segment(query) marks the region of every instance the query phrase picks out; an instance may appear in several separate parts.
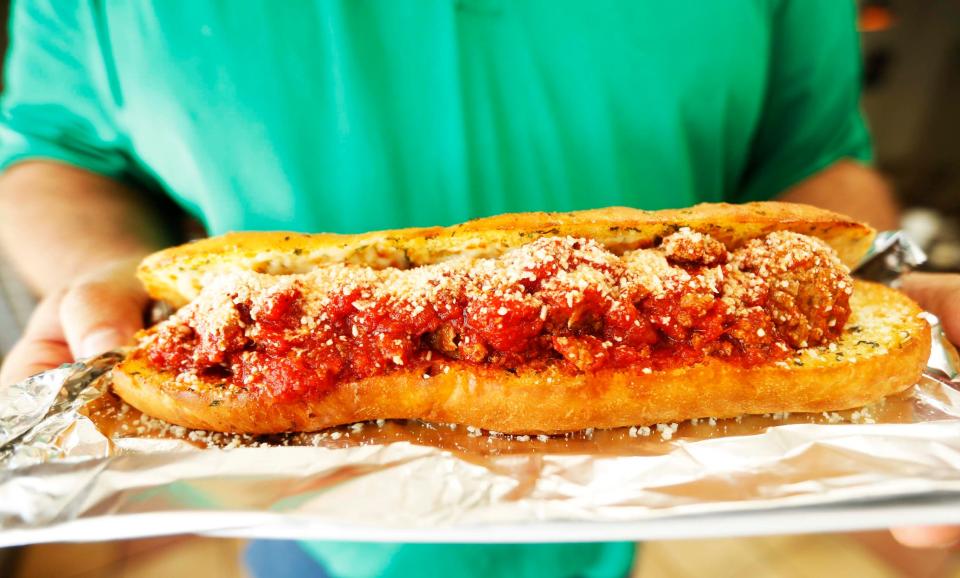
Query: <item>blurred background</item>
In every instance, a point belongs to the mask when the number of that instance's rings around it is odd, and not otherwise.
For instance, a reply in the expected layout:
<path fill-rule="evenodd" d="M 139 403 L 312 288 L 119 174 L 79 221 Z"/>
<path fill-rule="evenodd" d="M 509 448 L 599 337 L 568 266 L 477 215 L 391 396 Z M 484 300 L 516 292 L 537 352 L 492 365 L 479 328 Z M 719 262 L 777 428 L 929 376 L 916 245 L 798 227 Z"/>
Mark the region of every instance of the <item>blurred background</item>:
<path fill-rule="evenodd" d="M 864 87 L 863 106 L 874 137 L 876 164 L 892 182 L 905 208 L 903 225 L 928 252 L 930 270 L 960 271 L 960 143 L 957 139 L 960 123 L 960 2 L 949 0 L 912 1 L 875 0 L 861 3 L 861 24 L 864 60 Z"/>
<path fill-rule="evenodd" d="M 930 259 L 925 269 L 960 272 L 960 29 L 960 3 L 956 0 L 874 0 L 859 2 L 864 62 L 863 106 L 874 136 L 877 167 L 891 180 L 904 208 L 903 228 L 926 249 Z M 729 539 L 647 543 L 634 575 L 643 578 L 709 576 L 794 577 L 835 576 L 928 578 L 960 575 L 960 556 L 950 551 L 918 551 L 901 547 L 884 532 L 850 534 Z M 0 576 L 78 578 L 139 578 L 177 576 L 189 568 L 193 576 L 245 576 L 239 564 L 240 541 L 181 537 L 88 544 L 57 544 L 0 550 Z M 0 262 L 0 354 L 9 349 L 26 320 L 33 302 L 30 294 Z M 0 0 L 0 21 L 6 22 L 9 0 Z M 0 49 L 6 52 L 6 25 L 0 28 Z"/>

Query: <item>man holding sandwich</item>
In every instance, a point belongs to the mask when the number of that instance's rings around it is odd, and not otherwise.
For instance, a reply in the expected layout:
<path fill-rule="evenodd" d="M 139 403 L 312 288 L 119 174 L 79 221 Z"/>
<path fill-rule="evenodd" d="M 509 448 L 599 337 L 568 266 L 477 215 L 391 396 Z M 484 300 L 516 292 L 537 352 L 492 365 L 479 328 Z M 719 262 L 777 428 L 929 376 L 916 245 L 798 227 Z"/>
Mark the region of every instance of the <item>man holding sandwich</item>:
<path fill-rule="evenodd" d="M 0 243 L 42 300 L 24 336 L 3 367 L 2 383 L 127 343 L 141 326 L 146 297 L 132 272 L 142 256 L 180 240 L 162 208 L 170 197 L 214 234 L 232 230 L 283 230 L 348 232 L 456 222 L 502 212 L 628 205 L 651 209 L 710 201 L 786 200 L 817 205 L 867 221 L 879 229 L 897 227 L 897 209 L 888 186 L 870 167 L 870 140 L 859 110 L 859 56 L 854 3 L 825 0 L 722 3 L 613 1 L 606 3 L 451 0 L 365 4 L 351 1 L 90 3 L 23 0 L 14 4 L 0 133 Z M 633 557 L 631 544 L 454 546 L 315 543 L 292 546 L 279 543 L 255 548 L 254 567 L 277 577 L 285 562 L 299 575 L 364 576 L 624 576 Z M 916 274 L 904 286 L 921 304 L 941 316 L 952 339 L 960 340 L 960 279 Z M 942 545 L 956 538 L 952 529 L 902 531 L 912 544 Z"/>

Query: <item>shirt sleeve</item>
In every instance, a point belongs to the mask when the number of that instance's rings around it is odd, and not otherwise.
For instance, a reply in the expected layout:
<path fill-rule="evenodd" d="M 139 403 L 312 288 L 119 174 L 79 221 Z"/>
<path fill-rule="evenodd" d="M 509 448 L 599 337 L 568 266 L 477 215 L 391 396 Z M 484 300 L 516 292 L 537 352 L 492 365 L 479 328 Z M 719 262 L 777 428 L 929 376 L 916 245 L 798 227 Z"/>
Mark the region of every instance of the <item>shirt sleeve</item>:
<path fill-rule="evenodd" d="M 774 6 L 770 48 L 772 52 L 764 108 L 751 147 L 750 154 L 735 201 L 769 200 L 797 183 L 843 158 L 869 162 L 873 159 L 870 138 L 860 108 L 861 73 L 859 39 L 856 29 L 856 3 L 851 0 L 784 0 Z"/>
<path fill-rule="evenodd" d="M 88 2 L 48 0 L 18 0 L 12 8 L 10 25 L 11 39 L 5 66 L 5 89 L 0 106 L 0 170 L 20 161 L 39 158 L 63 162 L 112 177 L 123 178 L 130 167 L 124 147 L 125 140 L 115 125 L 112 112 L 115 107 L 103 60 L 95 18 Z"/>

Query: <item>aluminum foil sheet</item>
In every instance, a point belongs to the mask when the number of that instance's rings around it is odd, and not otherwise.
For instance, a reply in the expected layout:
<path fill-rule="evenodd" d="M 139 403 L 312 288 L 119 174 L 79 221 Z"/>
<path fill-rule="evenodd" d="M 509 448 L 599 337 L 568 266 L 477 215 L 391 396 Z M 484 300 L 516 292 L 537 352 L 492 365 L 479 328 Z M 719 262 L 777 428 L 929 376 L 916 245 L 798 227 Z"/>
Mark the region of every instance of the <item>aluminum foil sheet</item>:
<path fill-rule="evenodd" d="M 934 337 L 928 371 L 912 389 L 867 408 L 820 414 L 779 414 L 583 432 L 561 436 L 511 436 L 468 427 L 414 422 L 364 422 L 312 434 L 248 436 L 192 431 L 142 415 L 110 393 L 109 370 L 123 355 L 118 351 L 50 371 L 0 391 L 0 546 L 60 540 L 82 541 L 188 533 L 225 536 L 435 542 L 578 541 L 744 535 L 871 528 L 913 523 L 960 523 L 960 398 L 957 357 L 931 314 Z M 923 257 L 901 234 L 888 232 L 880 236 L 860 272 L 889 282 Z"/>

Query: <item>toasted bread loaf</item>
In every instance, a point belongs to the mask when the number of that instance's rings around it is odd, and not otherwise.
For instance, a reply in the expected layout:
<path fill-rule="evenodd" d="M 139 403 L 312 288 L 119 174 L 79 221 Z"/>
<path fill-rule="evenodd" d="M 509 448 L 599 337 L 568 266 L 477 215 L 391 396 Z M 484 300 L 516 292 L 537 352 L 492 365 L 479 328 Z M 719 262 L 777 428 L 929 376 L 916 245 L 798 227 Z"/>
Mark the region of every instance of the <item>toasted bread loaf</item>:
<path fill-rule="evenodd" d="M 653 211 L 616 207 L 567 213 L 526 213 L 501 215 L 472 221 L 451 227 L 415 228 L 353 235 L 250 232 L 228 234 L 161 251 L 147 258 L 140 267 L 139 275 L 151 296 L 177 307 L 182 306 L 197 296 L 208 278 L 231 271 L 242 270 L 280 274 L 306 272 L 321 264 L 340 262 L 361 264 L 376 268 L 394 267 L 405 268 L 439 262 L 456 255 L 497 256 L 507 249 L 528 243 L 542 236 L 588 237 L 599 242 L 616 253 L 652 245 L 659 239 L 684 226 L 711 235 L 732 250 L 750 239 L 775 231 L 788 230 L 820 238 L 832 247 L 847 266 L 854 266 L 870 246 L 875 233 L 870 227 L 835 213 L 810 206 L 775 202 L 739 204 L 702 204 L 688 209 Z"/>
<path fill-rule="evenodd" d="M 548 433 L 669 422 L 701 417 L 731 417 L 743 414 L 775 412 L 816 412 L 857 407 L 905 389 L 917 382 L 930 349 L 930 330 L 917 305 L 897 291 L 875 284 L 857 281 L 851 301 L 852 315 L 840 340 L 829 346 L 801 350 L 795 357 L 769 365 L 745 368 L 713 358 L 698 365 L 649 374 L 626 370 L 607 370 L 570 376 L 552 367 L 546 371 L 516 373 L 452 360 L 437 361 L 434 368 L 411 368 L 338 386 L 326 396 L 312 402 L 263 403 L 252 395 L 227 395 L 215 386 L 184 388 L 171 375 L 153 370 L 137 350 L 114 371 L 114 388 L 122 398 L 145 413 L 186 427 L 227 432 L 262 433 L 317 430 L 336 425 L 380 418 L 409 418 L 465 424 L 511 433 Z"/>
<path fill-rule="evenodd" d="M 309 431 L 369 419 L 408 418 L 473 425 L 504 432 L 553 433 L 588 428 L 647 424 L 701 417 L 729 417 L 748 413 L 828 411 L 860 406 L 911 386 L 918 379 L 930 349 L 930 333 L 917 305 L 895 290 L 858 281 L 851 299 L 852 314 L 839 341 L 821 347 L 802 349 L 786 360 L 748 368 L 713 357 L 696 365 L 649 373 L 623 368 L 572 373 L 552 364 L 538 370 L 509 370 L 437 357 L 428 366 L 406 367 L 375 377 L 337 384 L 332 390 L 311 401 L 282 402 L 195 382 L 188 385 L 146 363 L 144 350 L 138 348 L 114 370 L 114 388 L 121 397 L 146 413 L 191 428 L 250 433 Z M 180 307 L 195 298 L 210 278 L 230 271 L 245 270 L 276 274 L 306 272 L 323 263 L 350 262 L 377 268 L 406 268 L 439 262 L 456 255 L 493 256 L 544 236 L 591 237 L 616 253 L 649 246 L 683 226 L 709 234 L 733 250 L 750 239 L 785 229 L 816 237 L 828 243 L 848 266 L 858 262 L 875 234 L 869 227 L 828 211 L 783 203 L 753 203 L 745 205 L 699 205 L 690 209 L 652 212 L 617 207 L 572 213 L 533 213 L 496 216 L 446 228 L 409 229 L 354 235 L 275 233 L 236 233 L 162 251 L 145 260 L 138 273 L 152 296 Z"/>

